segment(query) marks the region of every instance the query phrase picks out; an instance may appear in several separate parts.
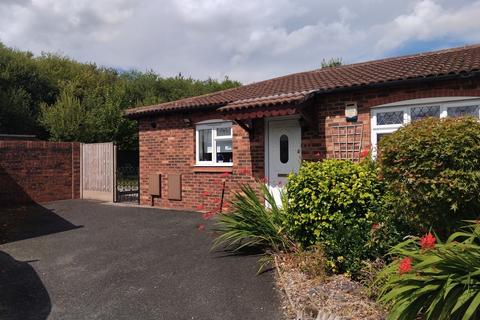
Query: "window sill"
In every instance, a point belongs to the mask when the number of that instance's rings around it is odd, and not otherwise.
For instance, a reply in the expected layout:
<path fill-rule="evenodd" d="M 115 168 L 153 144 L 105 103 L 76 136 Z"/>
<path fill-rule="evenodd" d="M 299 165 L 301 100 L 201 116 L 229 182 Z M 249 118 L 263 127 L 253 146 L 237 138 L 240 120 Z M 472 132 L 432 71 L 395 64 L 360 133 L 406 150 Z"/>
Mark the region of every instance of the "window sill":
<path fill-rule="evenodd" d="M 232 166 L 196 166 L 193 168 L 193 172 L 198 173 L 202 172 L 211 173 L 223 173 L 227 172 L 229 173 L 233 172 L 233 170 Z"/>

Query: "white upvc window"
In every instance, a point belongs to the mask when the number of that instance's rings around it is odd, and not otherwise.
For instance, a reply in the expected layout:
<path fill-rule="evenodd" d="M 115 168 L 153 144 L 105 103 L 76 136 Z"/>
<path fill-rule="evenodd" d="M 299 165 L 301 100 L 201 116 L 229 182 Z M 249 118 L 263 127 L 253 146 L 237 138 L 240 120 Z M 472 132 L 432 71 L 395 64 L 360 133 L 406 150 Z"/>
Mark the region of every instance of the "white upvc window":
<path fill-rule="evenodd" d="M 233 166 L 232 126 L 232 122 L 227 122 L 215 120 L 211 120 L 196 124 L 196 166 Z"/>
<path fill-rule="evenodd" d="M 374 107 L 371 111 L 371 134 L 372 152 L 375 157 L 378 143 L 383 136 L 390 134 L 406 124 L 428 117 L 434 117 L 443 118 L 448 117 L 473 116 L 480 120 L 480 97 L 445 97 L 443 98 L 434 98 L 410 100 Z"/>

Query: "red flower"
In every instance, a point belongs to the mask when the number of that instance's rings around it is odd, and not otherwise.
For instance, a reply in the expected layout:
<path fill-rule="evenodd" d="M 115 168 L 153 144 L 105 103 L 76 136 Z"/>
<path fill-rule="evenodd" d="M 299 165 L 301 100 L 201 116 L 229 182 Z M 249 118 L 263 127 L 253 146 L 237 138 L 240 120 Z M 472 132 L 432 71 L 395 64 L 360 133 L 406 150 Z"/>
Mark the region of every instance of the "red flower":
<path fill-rule="evenodd" d="M 379 229 L 380 228 L 380 224 L 376 223 L 374 223 L 371 228 L 371 231 L 375 231 Z"/>
<path fill-rule="evenodd" d="M 203 209 L 205 208 L 204 205 L 201 204 L 199 205 L 195 208 L 199 211 L 205 210 Z"/>
<path fill-rule="evenodd" d="M 365 149 L 361 151 L 360 154 L 360 158 L 366 158 L 369 154 L 369 150 L 367 149 Z"/>
<path fill-rule="evenodd" d="M 209 191 L 205 191 L 201 194 L 205 197 L 210 196 L 210 192 Z"/>
<path fill-rule="evenodd" d="M 220 177 L 223 178 L 227 178 L 229 175 L 229 173 L 227 172 L 225 172 L 221 174 Z"/>
<path fill-rule="evenodd" d="M 400 262 L 399 269 L 399 273 L 402 274 L 410 272 L 412 269 L 412 259 L 409 257 L 404 257 Z"/>
<path fill-rule="evenodd" d="M 422 249 L 427 250 L 435 247 L 436 239 L 431 233 L 426 234 L 428 235 L 423 236 L 420 240 L 420 244 Z"/>
<path fill-rule="evenodd" d="M 199 224 L 197 228 L 199 228 L 197 229 L 201 231 L 205 230 L 205 225 L 203 224 Z"/>
<path fill-rule="evenodd" d="M 264 177 L 262 177 L 261 179 L 260 177 L 260 182 L 263 183 L 268 183 L 268 178 Z"/>

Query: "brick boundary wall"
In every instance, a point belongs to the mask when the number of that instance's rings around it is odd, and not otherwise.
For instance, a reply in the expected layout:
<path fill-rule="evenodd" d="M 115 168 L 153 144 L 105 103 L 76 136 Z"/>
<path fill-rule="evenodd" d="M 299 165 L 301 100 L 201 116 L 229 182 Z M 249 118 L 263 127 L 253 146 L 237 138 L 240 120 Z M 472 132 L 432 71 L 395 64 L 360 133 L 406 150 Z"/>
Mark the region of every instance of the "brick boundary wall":
<path fill-rule="evenodd" d="M 0 206 L 23 204 L 31 202 L 44 202 L 68 199 L 75 199 L 80 197 L 80 144 L 75 142 L 18 141 L 0 141 Z"/>

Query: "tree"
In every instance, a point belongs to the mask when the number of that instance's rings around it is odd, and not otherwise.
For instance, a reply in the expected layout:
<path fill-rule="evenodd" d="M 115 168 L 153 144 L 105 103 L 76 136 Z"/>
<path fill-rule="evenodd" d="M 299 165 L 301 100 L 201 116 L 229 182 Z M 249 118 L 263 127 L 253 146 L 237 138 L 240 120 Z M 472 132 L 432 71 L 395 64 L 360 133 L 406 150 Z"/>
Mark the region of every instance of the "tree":
<path fill-rule="evenodd" d="M 46 134 L 37 121 L 41 102 L 50 100 L 53 87 L 46 77 L 39 70 L 33 59 L 33 55 L 28 52 L 22 52 L 8 48 L 0 43 L 0 133 L 11 133 L 24 134 L 28 133 L 40 135 Z"/>
<path fill-rule="evenodd" d="M 88 115 L 77 97 L 74 96 L 73 91 L 73 86 L 71 85 L 63 90 L 54 104 L 50 106 L 46 104 L 42 105 L 40 121 L 51 134 L 51 139 L 59 141 L 71 141 L 75 140 L 88 142 L 88 131 L 87 127 L 88 123 Z"/>
<path fill-rule="evenodd" d="M 68 57 L 49 53 L 44 53 L 36 57 L 31 53 L 10 49 L 0 43 L 0 133 L 35 134 L 41 138 L 56 140 L 88 142 L 114 141 L 122 149 L 138 148 L 136 122 L 124 118 L 123 113 L 126 108 L 160 103 L 208 93 L 239 86 L 239 82 L 225 78 L 222 82 L 213 79 L 201 80 L 185 77 L 181 75 L 164 78 L 152 71 L 142 72 L 134 70 L 126 72 L 119 72 L 115 69 L 100 67 L 92 63 L 80 63 Z"/>

